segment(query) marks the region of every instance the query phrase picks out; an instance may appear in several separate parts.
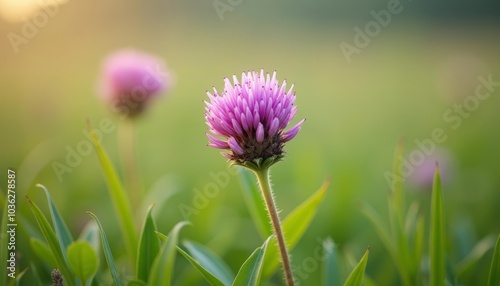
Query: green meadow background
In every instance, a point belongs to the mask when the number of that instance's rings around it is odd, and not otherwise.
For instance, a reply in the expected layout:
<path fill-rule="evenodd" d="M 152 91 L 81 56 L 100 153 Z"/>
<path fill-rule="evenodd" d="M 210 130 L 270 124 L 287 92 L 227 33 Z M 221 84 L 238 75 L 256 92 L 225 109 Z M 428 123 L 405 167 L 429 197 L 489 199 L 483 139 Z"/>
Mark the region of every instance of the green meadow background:
<path fill-rule="evenodd" d="M 369 12 L 387 9 L 388 1 L 224 1 L 83 1 L 69 0 L 59 6 L 59 11 L 25 43 L 19 44 L 17 54 L 7 36 L 12 33 L 22 36 L 23 26 L 32 16 L 16 21 L 0 20 L 0 186 L 5 194 L 8 167 L 17 170 L 18 271 L 33 261 L 49 278 L 50 269 L 44 269 L 29 248 L 27 235 L 40 234 L 24 197 L 28 195 L 47 212 L 44 194 L 34 184 L 46 185 L 75 237 L 91 218 L 84 211 L 94 211 L 106 228 L 114 253 L 123 253 L 123 244 L 96 155 L 93 150 L 59 180 L 53 167 L 55 162 L 66 164 L 67 151 L 87 139 L 83 133 L 88 117 L 96 129 L 101 120 L 111 120 L 117 130 L 103 135 L 102 142 L 119 170 L 123 175 L 117 142 L 122 122 L 98 96 L 97 90 L 101 61 L 113 51 L 124 48 L 134 48 L 155 54 L 165 60 L 174 77 L 172 89 L 152 104 L 147 114 L 136 122 L 137 163 L 144 189 L 161 188 L 172 196 L 155 210 L 160 231 L 166 233 L 177 222 L 184 219 L 180 206 L 193 206 L 197 192 L 214 182 L 213 175 L 228 174 L 228 164 L 218 151 L 206 146 L 204 111 L 205 91 L 214 86 L 221 91 L 223 77 L 249 70 L 277 71 L 278 78 L 295 84 L 298 110 L 294 123 L 303 118 L 308 118 L 297 137 L 286 145 L 287 158 L 271 169 L 277 202 L 283 217 L 316 190 L 327 177 L 331 178 L 331 186 L 309 230 L 292 252 L 292 264 L 299 268 L 325 237 L 332 237 L 343 253 L 358 260 L 370 244 L 371 251 L 366 274 L 380 285 L 399 285 L 396 269 L 370 223 L 360 212 L 359 207 L 364 201 L 376 209 L 387 222 L 387 200 L 390 188 L 383 174 L 392 170 L 393 152 L 400 138 L 405 138 L 406 155 L 418 147 L 415 142 L 431 138 L 432 129 L 442 128 L 448 139 L 435 145 L 453 156 L 452 170 L 444 185 L 444 200 L 451 262 L 459 260 L 472 243 L 483 237 L 500 233 L 500 86 L 455 128 L 442 117 L 448 110 L 474 94 L 479 75 L 500 83 L 500 9 L 494 1 L 401 1 L 402 12 L 392 15 L 390 23 L 347 61 L 340 47 L 342 42 L 354 45 L 355 27 L 363 28 L 374 18 Z M 218 194 L 189 217 L 194 226 L 183 229 L 181 236 L 208 245 L 236 271 L 249 254 L 262 242 L 245 206 L 238 177 L 225 175 L 229 184 L 219 184 Z M 176 285 L 205 285 L 200 275 L 180 257 L 175 273 Z M 430 201 L 430 188 L 415 187 L 406 180 L 404 186 L 409 199 L 419 201 L 426 215 Z M 485 282 L 491 255 L 490 250 L 471 273 L 468 281 Z M 317 285 L 322 270 L 318 267 L 301 280 L 301 285 Z M 214 4 L 230 7 L 220 18 Z M 279 273 L 268 284 L 281 285 Z M 137 217 L 140 222 L 145 212 L 138 211 Z"/>

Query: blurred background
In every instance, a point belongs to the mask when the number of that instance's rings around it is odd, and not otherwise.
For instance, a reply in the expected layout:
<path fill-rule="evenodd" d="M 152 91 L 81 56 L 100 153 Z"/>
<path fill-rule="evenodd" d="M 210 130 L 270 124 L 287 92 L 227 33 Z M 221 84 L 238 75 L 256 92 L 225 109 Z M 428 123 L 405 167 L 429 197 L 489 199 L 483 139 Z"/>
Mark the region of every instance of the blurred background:
<path fill-rule="evenodd" d="M 392 170 L 393 152 L 400 138 L 405 138 L 405 154 L 420 148 L 417 142 L 431 140 L 433 130 L 440 128 L 446 139 L 436 142 L 431 161 L 439 160 L 445 173 L 444 192 L 447 229 L 467 241 L 474 242 L 487 235 L 500 233 L 500 199 L 500 112 L 500 3 L 496 1 L 326 1 L 251 1 L 247 0 L 181 1 L 73 1 L 0 0 L 0 155 L 0 170 L 17 169 L 18 215 L 27 222 L 18 230 L 19 260 L 23 267 L 36 260 L 28 246 L 26 234 L 35 223 L 24 199 L 25 194 L 45 207 L 44 194 L 33 186 L 37 183 L 45 184 L 76 237 L 89 218 L 84 212 L 90 210 L 100 217 L 117 254 L 123 247 L 110 201 L 95 152 L 82 157 L 80 162 L 58 178 L 54 163 L 66 164 L 66 155 L 83 141 L 87 117 L 96 127 L 102 119 L 110 119 L 118 129 L 103 136 L 103 143 L 118 169 L 123 174 L 117 143 L 121 121 L 98 95 L 97 90 L 102 59 L 121 48 L 134 48 L 154 54 L 165 60 L 174 77 L 172 90 L 156 100 L 146 114 L 136 122 L 138 167 L 144 189 L 160 188 L 172 196 L 156 210 L 160 230 L 166 233 L 177 222 L 184 219 L 180 206 L 192 206 L 196 193 L 214 181 L 212 173 L 228 172 L 228 164 L 218 151 L 206 146 L 204 108 L 205 91 L 213 86 L 221 90 L 223 77 L 253 69 L 277 70 L 278 78 L 295 84 L 298 112 L 295 121 L 308 118 L 298 136 L 286 146 L 287 158 L 272 169 L 277 201 L 283 217 L 317 189 L 328 176 L 333 182 L 309 230 L 292 253 L 295 268 L 312 255 L 320 240 L 330 237 L 343 249 L 359 259 L 367 246 L 372 245 L 367 274 L 381 285 L 397 285 L 397 274 L 394 266 L 367 219 L 360 214 L 359 205 L 365 201 L 387 219 L 387 199 L 390 187 L 384 175 Z M 262 242 L 244 204 L 238 177 L 229 174 L 229 181 L 208 204 L 189 217 L 194 226 L 184 230 L 182 236 L 210 246 L 236 271 L 245 259 Z M 426 215 L 430 199 L 430 187 L 423 162 L 403 181 L 409 200 L 419 201 Z M 204 283 L 198 273 L 181 258 L 176 276 L 177 285 Z M 304 285 L 317 285 L 320 272 L 319 267 L 301 280 Z M 495 83 L 481 89 L 482 93 L 491 92 L 487 99 L 477 99 L 475 90 L 489 79 Z M 471 281 L 484 281 L 486 271 L 478 270 L 471 274 Z M 390 19 L 377 20 L 382 10 L 390 11 Z M 6 176 L 2 175 L 1 189 L 6 190 Z M 270 283 L 281 284 L 278 273 Z M 450 238 L 450 248 L 460 244 Z M 456 252 L 449 259 L 459 259 L 461 254 Z M 138 210 L 138 222 L 145 215 Z M 489 261 L 490 253 L 484 258 L 484 266 Z"/>

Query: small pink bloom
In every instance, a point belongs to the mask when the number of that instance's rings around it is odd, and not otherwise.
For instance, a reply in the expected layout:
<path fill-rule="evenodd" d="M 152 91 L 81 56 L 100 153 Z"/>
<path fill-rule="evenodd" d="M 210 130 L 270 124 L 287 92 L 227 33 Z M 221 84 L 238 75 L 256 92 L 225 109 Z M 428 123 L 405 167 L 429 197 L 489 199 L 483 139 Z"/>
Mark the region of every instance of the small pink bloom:
<path fill-rule="evenodd" d="M 141 113 L 152 98 L 169 89 L 171 84 L 170 75 L 162 60 L 154 56 L 135 50 L 128 49 L 115 52 L 110 55 L 104 60 L 100 82 L 100 92 L 102 97 L 112 105 L 113 109 L 122 114 L 133 117 Z"/>

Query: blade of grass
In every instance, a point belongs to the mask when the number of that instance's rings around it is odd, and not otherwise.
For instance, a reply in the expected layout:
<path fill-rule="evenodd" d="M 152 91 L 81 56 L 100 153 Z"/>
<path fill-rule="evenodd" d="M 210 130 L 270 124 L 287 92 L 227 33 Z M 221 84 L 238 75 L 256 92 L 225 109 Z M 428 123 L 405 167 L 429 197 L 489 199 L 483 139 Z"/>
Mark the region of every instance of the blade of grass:
<path fill-rule="evenodd" d="M 500 285 L 500 234 L 496 242 L 490 269 L 488 281 L 488 286 L 496 286 Z"/>
<path fill-rule="evenodd" d="M 183 221 L 176 224 L 171 231 L 168 236 L 167 241 L 163 243 L 160 252 L 155 259 L 152 266 L 149 279 L 149 285 L 156 286 L 167 286 L 171 284 L 172 274 L 175 261 L 176 248 L 178 240 L 178 236 L 180 231 L 183 227 L 190 223 Z"/>
<path fill-rule="evenodd" d="M 121 280 L 117 270 L 107 238 L 104 230 L 100 222 L 96 216 L 91 212 L 87 211 L 86 213 L 90 215 L 95 221 L 99 227 L 102 246 L 105 258 L 115 286 L 120 286 L 124 285 Z"/>
<path fill-rule="evenodd" d="M 233 281 L 235 276 L 229 267 L 222 259 L 209 249 L 202 245 L 192 241 L 184 241 L 183 244 L 191 256 L 195 259 L 206 269 L 214 275 L 225 285 L 230 285 Z"/>
<path fill-rule="evenodd" d="M 57 263 L 53 253 L 47 244 L 37 238 L 31 237 L 30 240 L 30 245 L 33 251 L 38 257 L 41 260 L 48 264 L 49 267 L 53 268 L 57 268 Z"/>
<path fill-rule="evenodd" d="M 133 215 L 130 202 L 126 193 L 111 161 L 102 146 L 89 121 L 87 121 L 88 127 L 93 143 L 95 146 L 97 153 L 104 175 L 113 204 L 125 242 L 126 249 L 132 266 L 134 268 L 137 254 L 137 238 L 134 225 Z"/>
<path fill-rule="evenodd" d="M 206 268 L 203 266 L 186 252 L 180 248 L 178 247 L 177 249 L 191 264 L 192 265 L 200 272 L 207 282 L 214 286 L 220 286 L 231 285 L 229 284 L 225 284 L 217 277 Z"/>
<path fill-rule="evenodd" d="M 263 245 L 257 248 L 243 264 L 238 272 L 232 286 L 255 286 L 260 285 L 260 281 L 264 259 L 265 253 L 270 239 L 268 238 Z"/>
<path fill-rule="evenodd" d="M 137 269 L 137 278 L 142 281 L 147 282 L 152 265 L 155 258 L 159 252 L 160 248 L 160 243 L 158 238 L 155 234 L 156 229 L 157 230 L 155 222 L 152 216 L 152 212 L 154 205 L 151 205 L 148 210 L 143 226 L 139 243 L 139 250 L 136 269 Z"/>
<path fill-rule="evenodd" d="M 370 247 L 368 247 L 368 248 L 363 256 L 359 262 L 350 274 L 346 280 L 346 281 L 343 286 L 361 286 L 363 283 L 364 276 L 369 254 Z"/>
<path fill-rule="evenodd" d="M 444 219 L 443 206 L 442 189 L 438 166 L 436 165 L 433 186 L 431 204 L 431 216 L 430 221 L 431 225 L 430 232 L 430 286 L 441 286 L 445 284 L 446 270 L 445 251 L 444 228 Z"/>
<path fill-rule="evenodd" d="M 456 272 L 459 277 L 463 275 L 467 272 L 473 269 L 473 267 L 495 244 L 495 238 L 492 236 L 487 236 L 478 242 L 473 248 L 468 255 L 459 262 L 456 267 Z"/>
<path fill-rule="evenodd" d="M 329 237 L 323 240 L 322 248 L 324 260 L 322 270 L 322 286 L 342 286 L 341 280 L 342 267 L 338 253 L 338 249 L 332 239 Z"/>
<path fill-rule="evenodd" d="M 72 236 L 69 230 L 57 208 L 53 202 L 49 192 L 46 187 L 40 184 L 35 185 L 40 188 L 45 192 L 47 199 L 52 220 L 54 226 L 54 230 L 59 242 L 63 256 L 67 264 L 68 262 L 66 252 L 67 247 L 74 241 Z"/>
<path fill-rule="evenodd" d="M 33 213 L 40 229 L 56 260 L 58 267 L 65 278 L 66 283 L 71 286 L 75 284 L 74 277 L 62 253 L 60 245 L 54 232 L 45 216 L 34 202 L 32 202 L 26 195 L 26 198 Z"/>

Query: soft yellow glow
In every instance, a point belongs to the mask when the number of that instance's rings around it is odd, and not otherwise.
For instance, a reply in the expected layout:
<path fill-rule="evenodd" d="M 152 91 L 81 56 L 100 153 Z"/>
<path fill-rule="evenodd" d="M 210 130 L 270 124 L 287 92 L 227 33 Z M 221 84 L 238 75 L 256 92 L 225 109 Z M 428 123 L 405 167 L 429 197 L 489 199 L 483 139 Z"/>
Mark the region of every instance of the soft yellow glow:
<path fill-rule="evenodd" d="M 16 23 L 17 22 L 23 22 L 31 17 L 37 10 L 46 6 L 52 5 L 58 5 L 58 6 L 67 2 L 67 0 L 0 0 L 0 16 L 4 19 L 10 22 Z"/>

